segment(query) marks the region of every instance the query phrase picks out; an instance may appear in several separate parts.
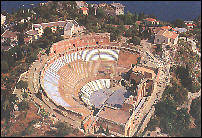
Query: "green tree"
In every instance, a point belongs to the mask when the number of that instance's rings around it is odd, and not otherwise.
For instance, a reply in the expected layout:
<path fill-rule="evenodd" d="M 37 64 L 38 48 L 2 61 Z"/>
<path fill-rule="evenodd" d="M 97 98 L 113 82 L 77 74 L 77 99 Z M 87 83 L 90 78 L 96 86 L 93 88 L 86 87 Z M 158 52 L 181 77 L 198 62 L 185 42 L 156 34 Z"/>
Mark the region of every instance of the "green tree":
<path fill-rule="evenodd" d="M 19 33 L 17 36 L 18 40 L 18 44 L 20 45 L 24 44 L 24 34 L 23 33 Z"/>
<path fill-rule="evenodd" d="M 47 27 L 44 29 L 43 37 L 47 37 L 52 34 L 52 32 L 51 28 Z"/>
<path fill-rule="evenodd" d="M 98 17 L 101 18 L 105 18 L 106 16 L 104 10 L 101 8 L 97 8 L 96 15 L 97 19 Z M 93 12 L 94 14 L 94 11 Z"/>
<path fill-rule="evenodd" d="M 23 100 L 18 104 L 18 106 L 20 111 L 24 110 L 29 109 L 29 105 L 27 101 Z"/>
<path fill-rule="evenodd" d="M 24 89 L 28 87 L 28 85 L 27 81 L 20 80 L 16 85 L 17 90 L 18 89 L 20 89 L 24 88 Z"/>
<path fill-rule="evenodd" d="M 1 72 L 5 73 L 9 71 L 9 67 L 7 61 L 3 60 L 2 62 L 1 60 Z"/>
<path fill-rule="evenodd" d="M 34 127 L 30 125 L 27 127 L 26 127 L 24 131 L 22 131 L 21 135 L 23 136 L 27 135 L 31 135 L 34 131 Z"/>
<path fill-rule="evenodd" d="M 141 12 L 138 17 L 138 20 L 141 21 L 145 18 L 144 12 Z"/>
<path fill-rule="evenodd" d="M 192 101 L 190 109 L 190 114 L 193 115 L 191 116 L 195 118 L 195 123 L 199 129 L 200 127 L 201 129 L 201 96 L 197 98 Z"/>
<path fill-rule="evenodd" d="M 109 134 L 109 130 L 107 125 L 107 127 L 105 133 L 108 137 Z"/>
<path fill-rule="evenodd" d="M 157 46 L 156 50 L 155 48 L 156 52 L 162 52 L 162 44 L 158 44 L 155 46 Z"/>
<path fill-rule="evenodd" d="M 101 124 L 98 131 L 98 133 L 104 133 L 105 132 Z"/>
<path fill-rule="evenodd" d="M 183 20 L 179 19 L 174 20 L 172 23 L 175 27 L 177 27 L 182 28 L 187 26 L 185 25 Z"/>
<path fill-rule="evenodd" d="M 163 133 L 167 133 L 172 136 L 182 136 L 184 132 L 188 129 L 190 122 L 190 117 L 188 113 L 187 114 L 187 109 L 181 108 L 183 109 L 177 110 L 176 107 L 175 102 L 172 100 L 166 99 L 160 102 L 155 105 L 155 114 L 160 120 L 160 127 Z"/>
<path fill-rule="evenodd" d="M 129 42 L 134 44 L 135 45 L 140 45 L 141 39 L 140 37 L 134 36 L 133 35 L 132 40 L 131 38 Z"/>
<path fill-rule="evenodd" d="M 176 70 L 176 74 L 179 79 L 181 80 L 182 85 L 190 91 L 192 91 L 192 80 L 190 76 L 189 75 L 189 71 L 188 67 L 184 68 L 186 67 L 178 66 Z"/>
<path fill-rule="evenodd" d="M 72 128 L 65 122 L 57 122 L 55 126 L 57 129 L 56 137 L 57 136 L 64 137 L 66 135 L 70 134 L 72 132 Z"/>

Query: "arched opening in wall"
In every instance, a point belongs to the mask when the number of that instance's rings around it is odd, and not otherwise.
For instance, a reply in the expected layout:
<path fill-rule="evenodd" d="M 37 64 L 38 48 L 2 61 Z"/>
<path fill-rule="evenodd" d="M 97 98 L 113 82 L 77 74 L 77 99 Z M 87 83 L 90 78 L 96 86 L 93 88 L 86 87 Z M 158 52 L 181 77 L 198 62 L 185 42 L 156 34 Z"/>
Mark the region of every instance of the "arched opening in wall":
<path fill-rule="evenodd" d="M 99 44 L 97 40 L 96 44 L 98 45 Z"/>
<path fill-rule="evenodd" d="M 73 47 L 75 47 L 75 44 L 73 44 Z"/>
<path fill-rule="evenodd" d="M 77 50 L 78 52 L 78 47 Z"/>
<path fill-rule="evenodd" d="M 56 51 L 53 52 L 56 54 Z"/>

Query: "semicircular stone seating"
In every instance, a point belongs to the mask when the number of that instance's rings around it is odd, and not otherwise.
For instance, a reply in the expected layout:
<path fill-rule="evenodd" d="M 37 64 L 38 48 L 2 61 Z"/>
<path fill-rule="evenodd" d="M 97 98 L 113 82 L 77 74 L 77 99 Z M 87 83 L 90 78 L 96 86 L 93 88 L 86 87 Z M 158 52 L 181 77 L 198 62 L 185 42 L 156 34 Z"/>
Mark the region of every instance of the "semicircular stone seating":
<path fill-rule="evenodd" d="M 88 50 L 79 51 L 71 53 L 65 54 L 64 56 L 60 57 L 53 62 L 45 71 L 44 78 L 44 88 L 49 97 L 57 104 L 66 107 L 70 107 L 71 105 L 66 102 L 62 97 L 61 94 L 62 94 L 59 90 L 59 82 L 61 82 L 64 84 L 66 93 L 68 93 L 69 90 L 74 88 L 80 81 L 81 80 L 86 79 L 86 81 L 82 90 L 84 91 L 85 86 L 88 90 L 89 87 L 89 92 L 87 89 L 85 95 L 88 96 L 94 91 L 101 88 L 108 88 L 110 84 L 108 84 L 108 80 L 102 79 L 96 81 L 90 82 L 88 80 L 89 75 L 95 75 L 95 73 L 97 69 L 99 64 L 92 61 L 96 61 L 99 59 L 111 61 L 111 60 L 116 61 L 118 60 L 119 50 L 109 49 L 86 49 Z M 105 82 L 106 80 L 107 84 Z"/>
<path fill-rule="evenodd" d="M 96 80 L 89 82 L 81 88 L 81 99 L 87 104 L 91 106 L 93 105 L 90 103 L 90 97 L 93 92 L 103 89 L 107 89 L 105 88 L 109 89 L 110 87 L 110 79 L 98 79 L 100 80 Z"/>

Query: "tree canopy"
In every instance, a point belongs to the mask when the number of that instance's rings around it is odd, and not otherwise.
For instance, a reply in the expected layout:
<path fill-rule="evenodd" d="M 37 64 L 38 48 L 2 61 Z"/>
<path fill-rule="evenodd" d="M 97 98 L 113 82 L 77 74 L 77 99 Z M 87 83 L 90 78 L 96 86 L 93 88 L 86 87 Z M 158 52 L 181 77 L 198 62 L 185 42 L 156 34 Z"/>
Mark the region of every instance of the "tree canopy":
<path fill-rule="evenodd" d="M 183 28 L 187 26 L 185 25 L 183 20 L 179 19 L 177 19 L 173 21 L 172 24 L 176 27 Z"/>

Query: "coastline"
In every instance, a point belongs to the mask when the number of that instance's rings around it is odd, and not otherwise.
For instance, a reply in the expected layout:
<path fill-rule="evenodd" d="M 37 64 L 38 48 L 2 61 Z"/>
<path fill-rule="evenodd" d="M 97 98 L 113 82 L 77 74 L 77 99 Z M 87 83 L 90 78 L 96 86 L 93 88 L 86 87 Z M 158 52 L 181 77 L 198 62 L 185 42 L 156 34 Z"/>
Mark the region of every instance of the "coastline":
<path fill-rule="evenodd" d="M 136 12 L 138 13 L 143 12 L 146 14 L 152 14 L 158 18 L 159 20 L 166 21 L 172 21 L 178 19 L 178 18 L 184 20 L 192 20 L 197 17 L 200 16 L 201 12 L 201 1 L 175 1 L 169 1 L 171 2 L 165 1 L 148 1 L 147 0 L 146 5 L 144 1 L 87 1 L 88 4 L 92 4 L 106 3 L 119 2 L 125 5 L 125 12 L 126 14 L 128 10 L 129 11 L 132 13 Z M 34 2 L 34 6 L 36 6 L 39 4 L 37 3 L 46 2 L 48 1 L 1 1 L 1 10 L 5 10 L 6 12 L 11 13 L 13 8 L 15 12 L 18 9 L 23 7 L 22 4 L 26 5 L 24 7 L 27 8 L 31 7 L 30 4 Z"/>

